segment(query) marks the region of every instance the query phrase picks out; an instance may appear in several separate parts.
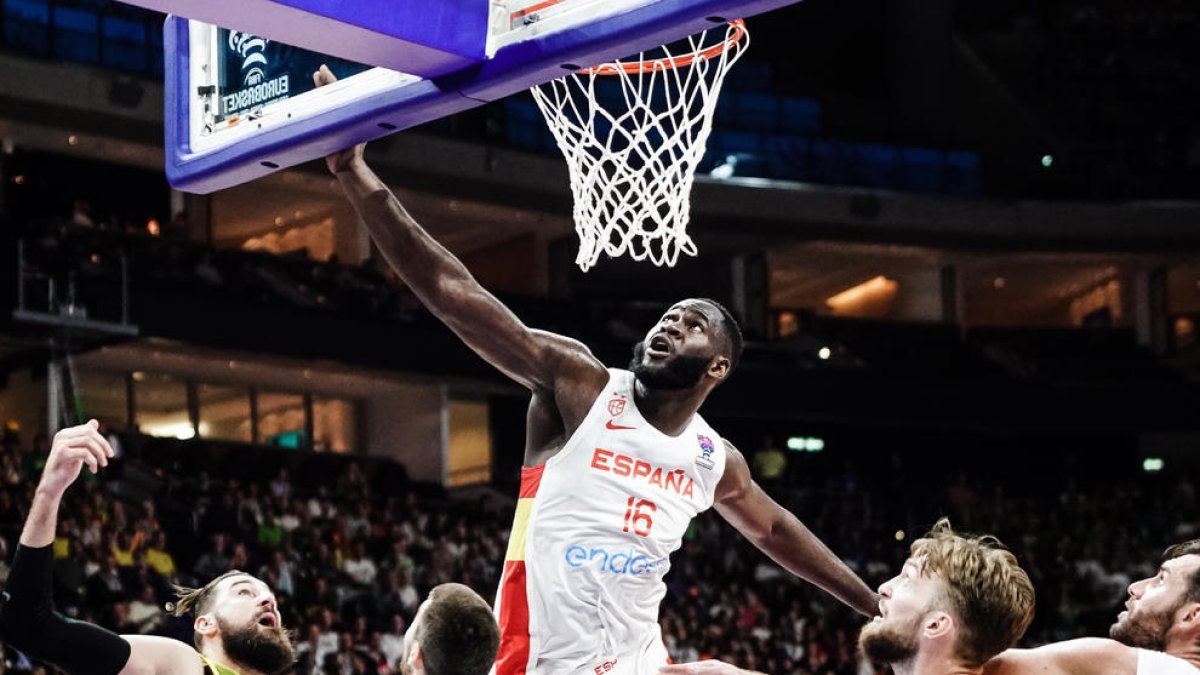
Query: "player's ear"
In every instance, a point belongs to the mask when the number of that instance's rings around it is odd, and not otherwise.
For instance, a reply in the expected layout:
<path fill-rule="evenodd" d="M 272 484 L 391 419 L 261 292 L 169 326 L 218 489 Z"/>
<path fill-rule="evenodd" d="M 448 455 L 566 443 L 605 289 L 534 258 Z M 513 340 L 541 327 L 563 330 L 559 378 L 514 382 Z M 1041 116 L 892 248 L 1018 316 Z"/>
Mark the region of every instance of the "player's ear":
<path fill-rule="evenodd" d="M 710 362 L 707 372 L 709 376 L 721 381 L 728 375 L 731 364 L 729 357 L 721 355 L 716 355 Z"/>
<path fill-rule="evenodd" d="M 212 614 L 203 614 L 196 617 L 193 627 L 195 632 L 207 639 L 216 635 L 217 631 L 217 627 L 215 619 Z"/>
<path fill-rule="evenodd" d="M 419 644 L 410 652 L 407 661 L 410 673 L 424 673 L 423 650 Z"/>
<path fill-rule="evenodd" d="M 947 636 L 954 630 L 954 620 L 948 613 L 941 611 L 937 611 L 931 613 L 925 617 L 922 626 L 922 631 L 925 637 L 932 639 Z"/>
<path fill-rule="evenodd" d="M 1194 627 L 1200 628 L 1200 602 L 1190 602 L 1184 604 L 1182 609 L 1183 613 L 1180 620 L 1184 625 Z"/>

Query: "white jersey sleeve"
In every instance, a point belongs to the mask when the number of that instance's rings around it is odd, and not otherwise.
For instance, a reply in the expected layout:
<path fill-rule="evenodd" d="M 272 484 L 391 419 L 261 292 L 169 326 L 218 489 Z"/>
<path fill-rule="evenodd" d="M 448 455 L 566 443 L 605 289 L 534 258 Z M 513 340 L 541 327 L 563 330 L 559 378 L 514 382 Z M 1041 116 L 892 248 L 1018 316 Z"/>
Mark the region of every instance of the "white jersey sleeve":
<path fill-rule="evenodd" d="M 1200 670 L 1183 659 L 1161 652 L 1139 649 L 1138 658 L 1137 675 L 1200 675 Z"/>

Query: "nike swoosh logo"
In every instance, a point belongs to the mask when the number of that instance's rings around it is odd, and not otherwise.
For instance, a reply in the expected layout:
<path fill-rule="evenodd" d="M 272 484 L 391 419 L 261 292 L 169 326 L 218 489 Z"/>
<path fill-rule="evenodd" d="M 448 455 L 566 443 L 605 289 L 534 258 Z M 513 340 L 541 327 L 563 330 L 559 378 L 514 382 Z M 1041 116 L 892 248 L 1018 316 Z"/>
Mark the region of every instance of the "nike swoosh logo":
<path fill-rule="evenodd" d="M 629 430 L 637 428 L 632 426 L 617 425 L 611 420 L 606 421 L 606 428 L 613 430 Z"/>

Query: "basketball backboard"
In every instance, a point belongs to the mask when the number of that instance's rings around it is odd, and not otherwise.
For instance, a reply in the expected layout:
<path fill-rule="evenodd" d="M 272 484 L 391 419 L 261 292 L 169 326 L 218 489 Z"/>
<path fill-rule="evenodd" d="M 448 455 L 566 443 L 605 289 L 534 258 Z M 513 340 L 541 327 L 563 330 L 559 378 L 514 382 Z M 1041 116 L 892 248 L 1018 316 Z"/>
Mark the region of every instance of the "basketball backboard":
<path fill-rule="evenodd" d="M 727 20 L 760 14 L 797 0 L 428 0 L 417 4 L 382 0 L 135 0 L 131 3 L 174 14 L 165 25 L 167 176 L 175 188 L 198 193 L 212 192 L 366 141 L 517 93 L 575 70 L 667 44 Z M 322 62 L 328 62 L 341 79 L 337 84 L 315 91 L 309 75 Z"/>

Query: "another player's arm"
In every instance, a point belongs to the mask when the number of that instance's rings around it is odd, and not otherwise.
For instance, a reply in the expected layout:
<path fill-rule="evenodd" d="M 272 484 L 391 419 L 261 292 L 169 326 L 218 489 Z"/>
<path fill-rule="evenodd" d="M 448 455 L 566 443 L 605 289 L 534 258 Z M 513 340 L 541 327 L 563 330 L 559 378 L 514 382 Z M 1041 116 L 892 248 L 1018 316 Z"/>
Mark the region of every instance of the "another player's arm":
<path fill-rule="evenodd" d="M 479 284 L 462 263 L 422 228 L 363 160 L 361 145 L 330 155 L 326 161 L 387 261 L 424 305 L 484 359 L 527 388 L 540 393 L 552 393 L 564 417 L 581 419 L 597 390 L 607 381 L 607 370 L 581 342 L 551 333 L 530 329 L 503 304 Z M 324 67 L 313 76 L 319 86 L 334 81 L 333 75 Z M 565 381 L 570 387 L 556 386 Z"/>
<path fill-rule="evenodd" d="M 204 667 L 193 648 L 178 641 L 140 636 L 123 637 L 95 625 L 66 618 L 54 611 L 51 588 L 52 550 L 59 508 L 63 495 L 86 464 L 94 474 L 106 465 L 113 454 L 111 446 L 98 431 L 98 424 L 93 420 L 86 424 L 62 430 L 55 435 L 48 460 L 35 493 L 8 579 L 3 604 L 0 608 L 0 640 L 37 660 L 48 662 L 71 675 L 200 675 Z"/>
<path fill-rule="evenodd" d="M 658 675 L 765 675 L 764 673 L 742 669 L 722 661 L 714 659 L 696 662 L 677 664 L 669 664 L 659 669 Z"/>
<path fill-rule="evenodd" d="M 1113 640 L 1098 638 L 1083 638 L 1048 645 L 1032 649 L 1010 649 L 993 658 L 984 665 L 982 675 L 1136 675 L 1138 658 L 1136 650 Z"/>
<path fill-rule="evenodd" d="M 768 496 L 752 478 L 745 457 L 726 439 L 726 467 L 716 491 L 715 504 L 718 513 L 772 559 L 789 571 L 823 589 L 866 616 L 877 614 L 878 597 L 863 581 L 796 517 Z"/>

